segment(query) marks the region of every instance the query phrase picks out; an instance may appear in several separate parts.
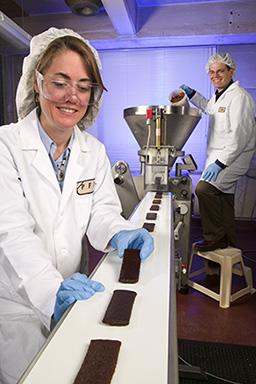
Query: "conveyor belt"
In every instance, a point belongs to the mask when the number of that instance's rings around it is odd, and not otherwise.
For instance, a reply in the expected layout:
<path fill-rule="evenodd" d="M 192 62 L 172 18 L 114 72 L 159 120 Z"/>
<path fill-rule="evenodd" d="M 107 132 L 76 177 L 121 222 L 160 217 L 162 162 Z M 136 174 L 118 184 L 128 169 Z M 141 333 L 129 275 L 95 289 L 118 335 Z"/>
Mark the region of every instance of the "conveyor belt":
<path fill-rule="evenodd" d="M 116 339 L 122 342 L 116 369 L 111 384 L 178 384 L 177 361 L 176 306 L 173 245 L 172 232 L 172 203 L 170 194 L 164 194 L 155 224 L 155 229 L 152 234 L 155 239 L 155 252 L 141 265 L 140 278 L 138 284 L 120 284 L 118 280 L 122 260 L 117 256 L 116 252 L 112 252 L 107 255 L 94 274 L 93 279 L 100 281 L 105 285 L 106 289 L 103 293 L 99 293 L 89 300 L 75 303 L 54 334 L 37 357 L 20 382 L 24 384 L 71 384 L 76 376 L 85 355 L 91 339 L 100 338 Z M 127 289 L 136 291 L 137 295 L 131 315 L 130 324 L 124 327 L 114 327 L 103 324 L 102 319 L 114 289 Z M 156 193 L 149 192 L 138 206 L 131 219 L 137 226 L 142 226 Z"/>

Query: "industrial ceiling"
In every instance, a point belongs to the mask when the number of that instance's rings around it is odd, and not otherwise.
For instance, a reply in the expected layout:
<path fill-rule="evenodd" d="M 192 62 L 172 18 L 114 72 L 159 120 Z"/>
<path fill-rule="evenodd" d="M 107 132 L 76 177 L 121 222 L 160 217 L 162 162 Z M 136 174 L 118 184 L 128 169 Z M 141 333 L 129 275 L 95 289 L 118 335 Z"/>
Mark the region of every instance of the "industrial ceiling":
<path fill-rule="evenodd" d="M 29 37 L 41 32 L 52 26 L 60 28 L 70 28 L 76 31 L 93 42 L 95 47 L 99 49 L 113 49 L 143 47 L 172 46 L 238 44 L 249 44 L 256 43 L 256 0 L 141 0 L 102 0 L 102 7 L 97 14 L 90 16 L 83 16 L 72 13 L 70 7 L 65 3 L 70 0 L 46 0 L 42 1 L 28 0 L 0 0 L 0 11 L 23 30 Z M 2 35 L 0 45 L 9 44 L 8 37 Z M 80 3 L 84 0 L 71 0 L 71 2 L 77 1 Z M 2 22 L 0 18 L 0 28 Z"/>

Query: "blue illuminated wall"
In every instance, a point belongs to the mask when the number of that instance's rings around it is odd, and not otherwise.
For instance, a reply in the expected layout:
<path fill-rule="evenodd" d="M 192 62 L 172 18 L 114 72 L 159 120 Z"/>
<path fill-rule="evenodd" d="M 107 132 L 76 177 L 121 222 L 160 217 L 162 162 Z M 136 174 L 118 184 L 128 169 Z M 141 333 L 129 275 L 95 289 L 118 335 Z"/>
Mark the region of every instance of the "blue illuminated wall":
<path fill-rule="evenodd" d="M 206 95 L 210 95 L 210 86 L 204 67 L 208 57 L 213 52 L 211 48 L 201 48 L 173 48 L 108 51 L 102 51 L 100 54 L 103 66 L 103 77 L 108 91 L 105 95 L 101 111 L 93 130 L 94 133 L 105 145 L 112 164 L 119 160 L 127 160 L 133 173 L 140 169 L 139 159 L 137 154 L 139 147 L 123 117 L 123 110 L 128 107 L 143 105 L 168 105 L 170 92 L 185 82 Z M 187 154 L 192 152 L 201 170 L 203 166 L 205 156 L 206 138 L 207 129 L 206 118 L 203 118 L 189 139 L 185 147 Z"/>
<path fill-rule="evenodd" d="M 187 47 L 165 48 L 118 50 L 105 50 L 100 51 L 103 68 L 103 78 L 108 91 L 104 97 L 102 108 L 96 123 L 91 131 L 105 144 L 110 159 L 112 164 L 121 159 L 128 162 L 132 171 L 137 173 L 140 168 L 139 158 L 137 154 L 139 147 L 123 117 L 123 110 L 129 107 L 143 105 L 169 105 L 168 97 L 171 91 L 181 84 L 185 83 L 196 89 L 206 97 L 210 97 L 214 91 L 205 70 L 205 65 L 209 56 L 218 50 L 218 47 L 202 47 Z M 220 47 L 219 51 L 223 52 L 227 50 L 234 56 L 239 65 L 238 74 L 242 80 L 242 86 L 249 87 L 252 94 L 256 88 L 255 81 L 256 49 L 256 45 L 241 46 L 234 46 Z M 205 159 L 207 130 L 207 117 L 203 116 L 200 122 L 197 126 L 184 147 L 186 153 L 192 153 L 198 165 L 199 174 L 203 168 Z"/>
<path fill-rule="evenodd" d="M 164 105 L 169 104 L 168 98 L 170 91 L 185 83 L 196 89 L 208 98 L 214 91 L 205 72 L 205 64 L 210 54 L 217 52 L 230 52 L 237 63 L 237 73 L 234 79 L 239 79 L 242 86 L 246 88 L 256 100 L 256 45 L 237 45 L 203 47 L 183 47 L 119 50 L 101 50 L 100 55 L 103 66 L 103 77 L 108 91 L 105 95 L 99 116 L 95 124 L 90 131 L 104 143 L 112 165 L 119 160 L 124 160 L 128 162 L 133 174 L 137 174 L 140 170 L 140 164 L 138 154 L 139 147 L 123 117 L 123 112 L 125 108 L 142 105 Z M 236 201 L 236 216 L 249 218 L 256 217 L 256 160 L 254 160 L 247 175 L 240 179 L 237 186 Z M 207 117 L 203 116 L 184 147 L 186 154 L 192 154 L 198 166 L 198 172 L 191 174 L 194 189 L 204 165 L 206 149 L 207 127 Z M 195 200 L 194 213 L 198 213 L 198 207 Z"/>

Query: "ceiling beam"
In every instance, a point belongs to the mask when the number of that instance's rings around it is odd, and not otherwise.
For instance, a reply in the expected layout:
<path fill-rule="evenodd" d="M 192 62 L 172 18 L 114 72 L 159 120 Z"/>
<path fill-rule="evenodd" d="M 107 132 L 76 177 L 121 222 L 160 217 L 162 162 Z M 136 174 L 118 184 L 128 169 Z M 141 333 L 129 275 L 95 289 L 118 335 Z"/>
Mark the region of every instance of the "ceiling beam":
<path fill-rule="evenodd" d="M 112 23 L 114 28 L 118 35 L 131 35 L 136 34 L 137 30 L 137 7 L 136 0 L 102 0 L 105 9 Z"/>
<path fill-rule="evenodd" d="M 221 35 L 222 34 L 200 35 L 175 36 L 157 37 L 146 37 L 141 38 L 135 37 L 129 37 L 127 36 L 122 38 L 108 39 L 107 40 L 101 39 L 95 40 L 91 39 L 90 41 L 95 48 L 99 50 L 135 49 L 144 48 L 156 48 L 173 47 L 196 46 L 200 46 L 219 45 L 217 46 L 228 45 L 255 44 L 256 40 L 256 31 L 255 33 L 243 34 Z"/>

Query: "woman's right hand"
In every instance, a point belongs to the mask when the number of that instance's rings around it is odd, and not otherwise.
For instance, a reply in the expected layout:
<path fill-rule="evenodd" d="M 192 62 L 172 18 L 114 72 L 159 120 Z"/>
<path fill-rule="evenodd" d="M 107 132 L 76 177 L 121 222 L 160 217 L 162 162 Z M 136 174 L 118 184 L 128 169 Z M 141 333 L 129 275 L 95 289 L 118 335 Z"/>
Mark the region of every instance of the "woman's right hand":
<path fill-rule="evenodd" d="M 71 304 L 78 300 L 87 300 L 97 292 L 102 292 L 105 288 L 102 283 L 89 279 L 86 275 L 79 273 L 74 273 L 70 278 L 66 278 L 61 284 L 57 292 L 56 296 L 56 300 L 54 309 L 54 313 L 53 317 L 54 321 L 59 321 L 63 314 Z"/>

